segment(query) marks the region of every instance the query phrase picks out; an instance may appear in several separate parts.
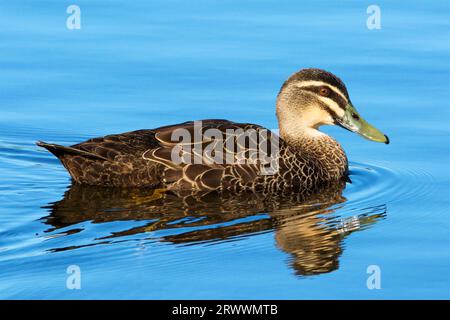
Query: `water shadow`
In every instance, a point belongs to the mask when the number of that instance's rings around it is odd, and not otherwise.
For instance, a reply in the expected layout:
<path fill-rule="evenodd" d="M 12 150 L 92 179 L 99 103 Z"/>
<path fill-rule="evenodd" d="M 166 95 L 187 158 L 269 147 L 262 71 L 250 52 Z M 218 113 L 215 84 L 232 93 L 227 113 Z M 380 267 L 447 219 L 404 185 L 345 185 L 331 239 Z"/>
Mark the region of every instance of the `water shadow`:
<path fill-rule="evenodd" d="M 146 224 L 110 233 L 106 236 L 99 237 L 86 246 L 109 243 L 120 237 L 147 234 L 151 235 L 161 241 L 181 245 L 193 245 L 207 242 L 214 243 L 218 241 L 235 241 L 241 238 L 264 232 L 274 232 L 277 247 L 290 255 L 289 263 L 297 275 L 305 276 L 330 272 L 339 268 L 339 258 L 343 250 L 343 239 L 353 232 L 364 229 L 386 216 L 386 205 L 359 209 L 346 214 L 345 199 L 342 194 L 346 184 L 336 185 L 308 195 L 291 195 L 263 197 L 256 194 L 232 195 L 209 195 L 201 198 L 192 196 L 181 198 L 167 193 L 156 200 L 152 190 L 134 189 L 120 189 L 75 185 L 65 193 L 63 200 L 47 205 L 50 215 L 44 218 L 44 222 L 52 227 L 46 232 L 53 232 L 86 221 L 97 223 L 116 221 L 145 221 Z M 72 246 L 51 250 L 57 251 L 74 249 L 78 246 Z M 75 228 L 70 232 L 80 232 L 84 230 Z"/>

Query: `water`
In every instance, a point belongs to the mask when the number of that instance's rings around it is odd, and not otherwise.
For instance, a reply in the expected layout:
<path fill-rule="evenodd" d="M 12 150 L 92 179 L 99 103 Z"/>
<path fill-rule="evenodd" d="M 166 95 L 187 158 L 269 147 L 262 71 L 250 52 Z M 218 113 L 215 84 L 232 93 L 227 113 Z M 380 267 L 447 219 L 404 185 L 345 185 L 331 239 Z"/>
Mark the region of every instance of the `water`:
<path fill-rule="evenodd" d="M 366 4 L 349 0 L 337 6 L 331 2 L 191 1 L 115 1 L 77 1 L 82 13 L 82 30 L 68 31 L 65 26 L 67 1 L 2 2 L 0 27 L 0 298 L 288 298 L 449 298 L 450 272 L 450 199 L 450 124 L 450 63 L 450 8 L 446 1 L 377 2 L 382 11 L 382 29 L 366 29 Z M 96 136 L 204 118 L 225 118 L 236 121 L 251 121 L 275 129 L 274 100 L 283 81 L 297 69 L 312 66 L 327 69 L 342 77 L 360 114 L 388 134 L 392 142 L 388 146 L 369 142 L 339 128 L 323 128 L 342 143 L 350 160 L 352 183 L 302 203 L 294 199 L 265 203 L 254 199 L 186 204 L 170 198 L 166 204 L 146 202 L 143 192 L 71 188 L 68 174 L 53 156 L 34 145 L 36 139 L 68 145 Z M 66 289 L 67 266 L 78 265 L 82 273 L 82 290 Z M 381 290 L 369 290 L 366 285 L 369 265 L 379 265 L 381 272 Z"/>

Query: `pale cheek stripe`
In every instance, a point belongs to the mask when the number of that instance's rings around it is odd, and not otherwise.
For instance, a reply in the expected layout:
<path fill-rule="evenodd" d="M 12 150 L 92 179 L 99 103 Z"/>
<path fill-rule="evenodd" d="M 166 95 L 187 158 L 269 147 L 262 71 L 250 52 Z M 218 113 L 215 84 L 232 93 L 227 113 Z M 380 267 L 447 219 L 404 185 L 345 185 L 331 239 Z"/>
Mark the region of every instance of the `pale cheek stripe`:
<path fill-rule="evenodd" d="M 345 113 L 343 109 L 333 100 L 329 98 L 323 97 L 317 97 L 324 103 L 333 111 L 340 117 L 343 117 Z"/>

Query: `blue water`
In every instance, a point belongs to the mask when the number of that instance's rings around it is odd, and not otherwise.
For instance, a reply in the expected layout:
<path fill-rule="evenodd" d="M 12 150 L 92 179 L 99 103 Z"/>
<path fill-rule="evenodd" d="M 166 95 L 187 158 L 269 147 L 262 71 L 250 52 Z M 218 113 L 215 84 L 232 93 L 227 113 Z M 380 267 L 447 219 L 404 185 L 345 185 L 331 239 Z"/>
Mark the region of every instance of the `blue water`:
<path fill-rule="evenodd" d="M 9 299 L 166 298 L 294 298 L 450 298 L 450 137 L 450 7 L 447 1 L 376 1 L 381 9 L 381 30 L 369 30 L 366 26 L 368 2 L 294 1 L 75 1 L 81 9 L 81 30 L 66 29 L 68 1 L 2 1 L 0 17 L 0 297 Z M 310 204 L 283 203 L 277 210 L 238 203 L 226 208 L 213 204 L 186 207 L 176 202 L 161 207 L 144 205 L 113 193 L 97 194 L 95 190 L 68 190 L 72 182 L 56 158 L 33 144 L 38 140 L 70 145 L 92 137 L 204 118 L 219 118 L 256 123 L 272 128 L 278 127 L 274 113 L 275 97 L 285 78 L 302 67 L 321 67 L 343 78 L 353 102 L 363 116 L 390 136 L 391 145 L 375 144 L 336 127 L 323 129 L 341 142 L 351 162 L 351 179 L 338 202 L 312 199 Z M 67 266 L 76 265 L 81 268 L 81 290 L 66 289 Z M 366 284 L 370 264 L 381 269 L 381 288 L 369 290 Z"/>

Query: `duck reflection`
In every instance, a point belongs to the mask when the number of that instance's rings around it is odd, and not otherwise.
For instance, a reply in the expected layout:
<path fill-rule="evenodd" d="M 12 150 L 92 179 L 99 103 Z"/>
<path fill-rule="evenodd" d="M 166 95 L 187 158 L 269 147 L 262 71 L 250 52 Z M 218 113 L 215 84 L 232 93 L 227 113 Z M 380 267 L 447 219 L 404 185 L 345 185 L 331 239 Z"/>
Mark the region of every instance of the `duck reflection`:
<path fill-rule="evenodd" d="M 289 263 L 298 275 L 306 276 L 330 272 L 337 269 L 342 251 L 342 240 L 352 232 L 366 228 L 386 215 L 385 205 L 353 211 L 352 216 L 345 210 L 345 198 L 341 195 L 346 184 L 342 183 L 307 195 L 280 195 L 267 198 L 256 194 L 234 195 L 210 195 L 202 197 L 178 197 L 169 193 L 161 193 L 140 189 L 119 189 L 76 185 L 72 185 L 61 200 L 48 206 L 50 214 L 44 221 L 52 227 L 46 232 L 54 232 L 85 221 L 96 223 L 131 220 L 136 221 L 146 221 L 145 225 L 116 232 L 95 239 L 95 244 L 108 243 L 119 237 L 148 233 L 150 238 L 175 244 L 194 244 L 218 241 L 232 241 L 238 238 L 264 232 L 274 232 L 277 246 L 291 256 Z M 74 249 L 78 247 L 65 247 L 53 251 Z M 64 233 L 71 233 L 83 231 L 77 228 Z M 345 213 L 346 219 L 337 213 Z"/>

